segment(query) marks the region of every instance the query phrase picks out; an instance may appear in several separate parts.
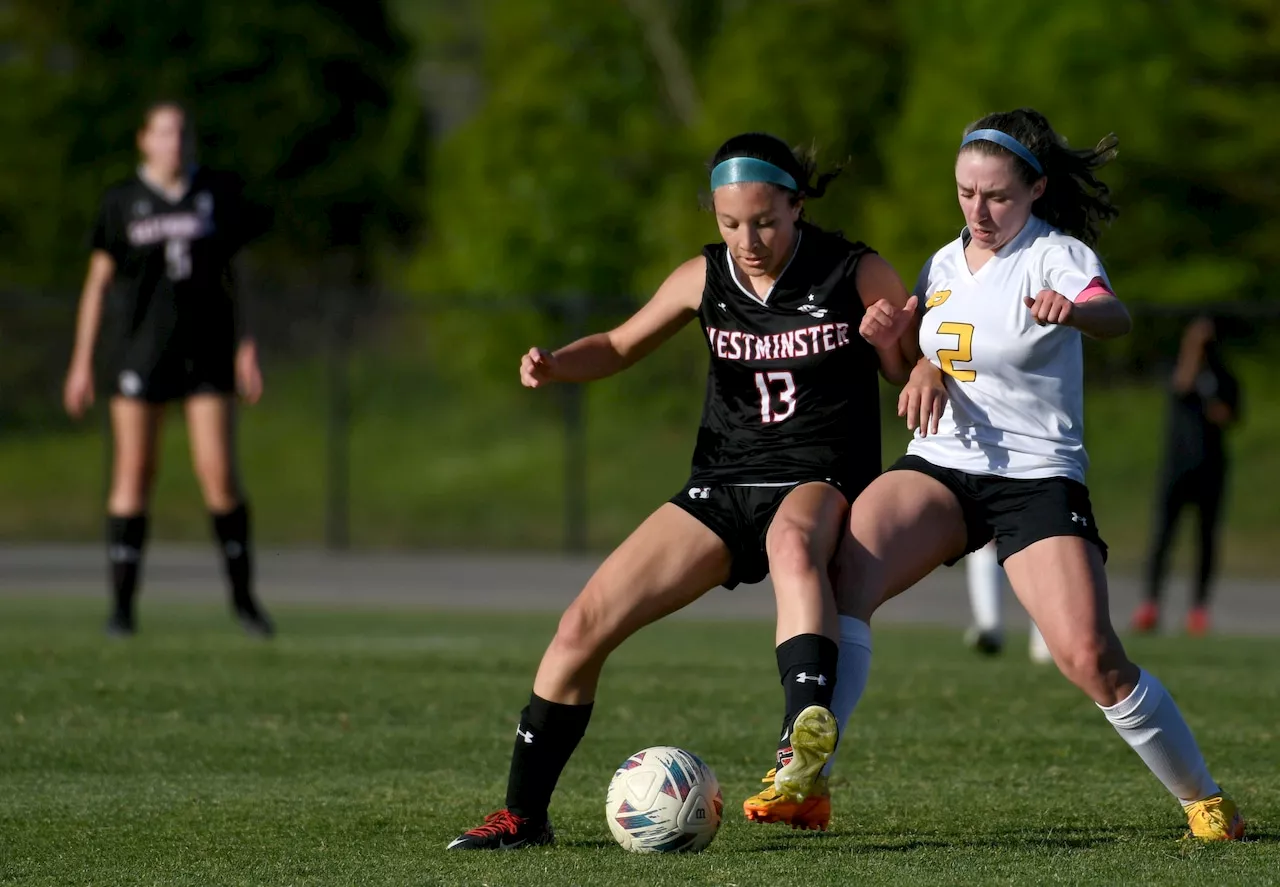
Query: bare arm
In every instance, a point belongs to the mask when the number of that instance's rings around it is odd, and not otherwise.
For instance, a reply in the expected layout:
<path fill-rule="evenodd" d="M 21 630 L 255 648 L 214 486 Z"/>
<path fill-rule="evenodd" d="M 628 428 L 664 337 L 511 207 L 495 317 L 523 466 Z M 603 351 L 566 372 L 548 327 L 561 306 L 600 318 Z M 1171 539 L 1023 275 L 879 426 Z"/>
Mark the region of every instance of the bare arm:
<path fill-rule="evenodd" d="M 880 360 L 880 371 L 884 378 L 894 384 L 906 384 L 918 354 L 914 320 L 916 303 L 891 265 L 879 255 L 867 255 L 859 263 L 856 276 L 856 283 L 866 311 L 860 332 L 875 348 Z"/>
<path fill-rule="evenodd" d="M 115 270 L 115 263 L 111 255 L 102 250 L 94 250 L 91 255 L 89 267 L 83 287 L 79 306 L 72 359 L 72 365 L 91 366 L 96 339 L 99 331 L 105 293 L 113 278 Z"/>
<path fill-rule="evenodd" d="M 259 401 L 263 393 L 264 385 L 258 357 L 256 340 L 253 335 L 243 294 L 237 285 L 237 279 L 233 269 L 229 269 L 226 284 L 229 289 L 232 305 L 234 327 L 237 344 L 235 359 L 235 372 L 237 389 L 242 398 L 251 405 Z"/>
<path fill-rule="evenodd" d="M 1132 328 L 1132 321 L 1128 312 L 1123 303 L 1113 295 L 1098 295 L 1081 304 L 1077 304 L 1072 313 L 1072 325 L 1091 338 L 1102 340 L 1117 338 L 1128 334 Z"/>
<path fill-rule="evenodd" d="M 115 263 L 110 254 L 102 250 L 94 250 L 91 254 L 89 266 L 79 305 L 72 356 L 64 387 L 64 407 L 73 418 L 79 418 L 94 401 L 93 364 L 93 353 L 101 322 L 104 298 L 115 272 Z"/>
<path fill-rule="evenodd" d="M 586 336 L 551 353 L 535 348 L 523 357 L 521 369 L 522 382 L 528 387 L 536 387 L 545 382 L 587 382 L 607 377 L 622 371 L 650 353 L 696 316 L 705 284 L 706 270 L 705 259 L 701 256 L 683 263 L 667 278 L 650 300 L 624 323 L 610 331 Z"/>

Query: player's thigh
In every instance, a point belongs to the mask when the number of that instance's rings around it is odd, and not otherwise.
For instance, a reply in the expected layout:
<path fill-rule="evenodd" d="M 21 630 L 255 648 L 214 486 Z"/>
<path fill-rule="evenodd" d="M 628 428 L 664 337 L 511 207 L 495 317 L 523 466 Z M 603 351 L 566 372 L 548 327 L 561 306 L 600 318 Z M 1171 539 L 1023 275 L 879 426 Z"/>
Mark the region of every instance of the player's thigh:
<path fill-rule="evenodd" d="M 667 502 L 654 512 L 604 561 L 563 616 L 556 639 L 563 645 L 605 652 L 646 625 L 687 605 L 730 578 L 731 553 L 721 538 L 686 511 Z"/>
<path fill-rule="evenodd" d="M 776 581 L 779 574 L 807 572 L 815 568 L 825 571 L 834 553 L 844 528 L 849 506 L 844 494 L 830 484 L 818 482 L 803 484 L 790 491 L 781 502 L 766 533 L 765 545 L 771 573 Z"/>
<path fill-rule="evenodd" d="M 203 393 L 190 396 L 185 400 L 184 409 L 188 430 L 193 465 L 202 481 L 208 480 L 234 484 L 236 467 L 235 433 L 236 429 L 236 406 L 233 396 L 214 393 Z"/>
<path fill-rule="evenodd" d="M 153 474 L 158 460 L 158 449 L 165 405 L 130 397 L 112 397 L 109 405 L 112 436 L 113 472 L 113 488 L 122 485 L 145 485 Z"/>
<path fill-rule="evenodd" d="M 881 604 L 915 584 L 938 566 L 964 555 L 968 537 L 964 513 L 959 500 L 946 484 L 921 472 L 910 470 L 890 470 L 873 481 L 851 505 L 847 532 L 842 536 L 835 560 L 836 596 L 840 613 L 868 620 Z"/>
<path fill-rule="evenodd" d="M 1102 551 L 1095 543 L 1081 536 L 1060 535 L 1042 539 L 1009 556 L 1003 564 L 1013 591 L 1041 632 L 1056 662 L 1067 676 L 1078 683 L 1087 682 L 1089 675 L 1124 669 L 1129 664 L 1123 647 L 1111 624 L 1106 577 Z"/>

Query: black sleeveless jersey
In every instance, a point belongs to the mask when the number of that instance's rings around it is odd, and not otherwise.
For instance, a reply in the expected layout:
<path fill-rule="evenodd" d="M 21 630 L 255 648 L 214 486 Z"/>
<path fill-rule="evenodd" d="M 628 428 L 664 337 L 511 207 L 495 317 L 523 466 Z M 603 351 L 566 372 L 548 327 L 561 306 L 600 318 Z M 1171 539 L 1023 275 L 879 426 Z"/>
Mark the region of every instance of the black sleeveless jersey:
<path fill-rule="evenodd" d="M 174 201 L 136 175 L 107 190 L 91 238 L 91 248 L 109 253 L 115 262 L 115 273 L 104 307 L 103 338 L 108 349 L 140 368 L 156 364 L 162 355 L 222 352 L 234 347 L 235 324 L 231 285 L 231 259 L 245 241 L 245 228 L 238 189 L 230 178 L 202 169 L 193 172 L 186 194 Z"/>
<path fill-rule="evenodd" d="M 781 484 L 820 478 L 867 481 L 880 471 L 880 429 L 878 399 L 878 354 L 857 332 L 865 308 L 855 283 L 858 262 L 871 249 L 802 222 L 796 252 L 764 302 L 738 282 L 725 243 L 705 246 L 706 281 L 699 313 L 711 358 L 704 410 L 693 461 L 693 477 L 717 484 Z"/>

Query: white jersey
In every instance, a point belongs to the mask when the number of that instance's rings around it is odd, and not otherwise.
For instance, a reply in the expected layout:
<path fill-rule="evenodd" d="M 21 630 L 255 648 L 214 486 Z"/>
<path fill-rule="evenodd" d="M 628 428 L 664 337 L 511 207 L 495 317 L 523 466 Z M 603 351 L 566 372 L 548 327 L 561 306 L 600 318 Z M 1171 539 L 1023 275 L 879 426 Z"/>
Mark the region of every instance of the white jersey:
<path fill-rule="evenodd" d="M 1075 301 L 1099 279 L 1110 288 L 1099 258 L 1089 247 L 1033 215 L 1020 233 L 975 273 L 970 273 L 961 237 L 939 250 L 923 268 L 915 292 L 924 307 L 919 339 L 923 354 L 942 370 L 949 398 L 936 435 L 913 439 L 907 451 L 936 465 L 970 473 L 1021 479 L 1066 477 L 1083 483 L 1088 460 L 1083 443 L 1083 373 L 1081 333 L 1072 327 L 1036 324 L 1024 300 L 1050 288 Z"/>

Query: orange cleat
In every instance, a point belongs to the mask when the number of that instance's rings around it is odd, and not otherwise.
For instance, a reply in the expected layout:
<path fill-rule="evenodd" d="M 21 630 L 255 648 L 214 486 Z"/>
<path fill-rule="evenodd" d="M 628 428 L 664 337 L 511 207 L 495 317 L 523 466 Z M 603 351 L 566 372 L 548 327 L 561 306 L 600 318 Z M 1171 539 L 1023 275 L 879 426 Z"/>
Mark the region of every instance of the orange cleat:
<path fill-rule="evenodd" d="M 1152 633 L 1157 629 L 1159 618 L 1159 605 L 1152 601 L 1146 601 L 1141 604 L 1133 615 L 1130 625 L 1132 631 L 1140 633 Z"/>
<path fill-rule="evenodd" d="M 1196 637 L 1201 637 L 1207 634 L 1209 630 L 1209 614 L 1206 608 L 1197 606 L 1190 610 L 1187 617 L 1186 628 L 1187 634 Z"/>
<path fill-rule="evenodd" d="M 831 804 L 829 791 L 825 777 L 820 777 L 814 784 L 810 795 L 800 802 L 790 799 L 777 790 L 774 785 L 776 770 L 772 768 L 762 781 L 766 784 L 766 788 L 744 801 L 743 810 L 748 821 L 766 823 L 778 822 L 787 824 L 796 829 L 826 831 L 831 817 Z"/>

